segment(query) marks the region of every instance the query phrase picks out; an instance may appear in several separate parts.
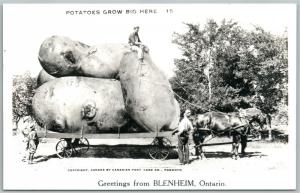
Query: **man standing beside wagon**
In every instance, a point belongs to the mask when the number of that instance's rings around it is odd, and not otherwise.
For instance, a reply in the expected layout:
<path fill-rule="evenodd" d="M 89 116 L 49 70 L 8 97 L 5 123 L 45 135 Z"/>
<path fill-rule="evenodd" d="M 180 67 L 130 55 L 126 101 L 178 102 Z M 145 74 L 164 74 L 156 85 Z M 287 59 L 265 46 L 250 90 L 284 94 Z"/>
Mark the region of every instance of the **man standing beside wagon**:
<path fill-rule="evenodd" d="M 190 121 L 191 115 L 191 111 L 188 109 L 187 109 L 184 114 L 184 116 L 180 123 L 179 124 L 178 129 L 173 132 L 173 134 L 178 133 L 177 135 L 178 139 L 178 153 L 179 157 L 180 165 L 188 164 L 190 163 L 189 156 L 189 142 L 188 144 L 190 132 L 193 131 L 193 126 L 191 120 Z"/>

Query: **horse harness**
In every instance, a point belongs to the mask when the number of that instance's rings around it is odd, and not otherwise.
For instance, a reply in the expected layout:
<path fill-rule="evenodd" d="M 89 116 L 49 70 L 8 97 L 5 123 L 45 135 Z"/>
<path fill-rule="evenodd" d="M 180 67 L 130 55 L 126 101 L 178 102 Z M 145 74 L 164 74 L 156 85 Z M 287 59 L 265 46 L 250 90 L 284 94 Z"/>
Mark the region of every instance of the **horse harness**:
<path fill-rule="evenodd" d="M 207 128 L 208 126 L 211 127 L 211 124 L 212 118 L 210 114 L 209 121 L 205 127 L 205 131 L 208 131 L 212 137 L 212 138 L 207 141 L 209 141 L 217 137 L 221 136 L 227 132 L 229 132 L 229 136 L 233 130 L 234 131 L 238 133 L 243 136 L 246 136 L 251 126 L 249 122 L 245 117 L 239 116 L 238 117 L 243 119 L 247 122 L 245 124 L 236 126 L 234 127 L 229 127 L 224 130 L 225 131 L 219 132 Z M 235 129 L 242 128 L 240 127 L 244 127 L 246 128 L 244 132 L 239 132 Z M 225 115 L 228 116 L 228 123 L 230 122 L 231 116 L 229 115 Z"/>

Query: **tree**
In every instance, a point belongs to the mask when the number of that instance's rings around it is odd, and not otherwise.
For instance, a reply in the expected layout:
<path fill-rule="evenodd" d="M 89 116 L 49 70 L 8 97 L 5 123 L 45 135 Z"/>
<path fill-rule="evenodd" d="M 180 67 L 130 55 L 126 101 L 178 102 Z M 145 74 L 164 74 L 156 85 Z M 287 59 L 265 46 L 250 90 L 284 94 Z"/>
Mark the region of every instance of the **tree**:
<path fill-rule="evenodd" d="M 202 27 L 198 24 L 185 23 L 187 30 L 184 34 L 174 33 L 173 42 L 178 45 L 182 52 L 182 56 L 174 61 L 176 68 L 174 77 L 170 80 L 174 91 L 183 109 L 188 108 L 192 109 L 197 113 L 212 110 L 217 110 L 227 112 L 233 111 L 238 108 L 245 108 L 253 106 L 258 106 L 264 113 L 275 113 L 279 103 L 287 100 L 287 38 L 273 35 L 256 26 L 253 31 L 247 31 L 240 26 L 236 22 L 223 20 L 219 25 L 213 20 L 208 20 L 206 24 Z"/>
<path fill-rule="evenodd" d="M 18 124 L 19 120 L 23 117 L 32 115 L 32 98 L 35 92 L 36 84 L 36 78 L 32 78 L 30 74 L 30 73 L 27 72 L 21 75 L 14 75 L 13 78 L 13 86 L 12 101 L 13 121 L 18 127 Z"/>

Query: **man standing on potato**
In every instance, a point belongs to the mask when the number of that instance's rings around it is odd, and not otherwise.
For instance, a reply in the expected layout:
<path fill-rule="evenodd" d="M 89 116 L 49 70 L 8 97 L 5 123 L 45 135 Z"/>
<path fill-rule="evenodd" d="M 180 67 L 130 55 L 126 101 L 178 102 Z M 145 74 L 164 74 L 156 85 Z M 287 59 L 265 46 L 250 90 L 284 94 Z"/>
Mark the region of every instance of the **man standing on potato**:
<path fill-rule="evenodd" d="M 145 45 L 143 45 L 139 37 L 139 33 L 138 35 L 139 30 L 139 26 L 135 26 L 133 29 L 134 31 L 130 34 L 128 42 L 131 47 L 131 48 L 133 51 L 137 51 L 138 57 L 138 58 L 142 64 L 144 57 L 144 50 L 146 49 Z"/>

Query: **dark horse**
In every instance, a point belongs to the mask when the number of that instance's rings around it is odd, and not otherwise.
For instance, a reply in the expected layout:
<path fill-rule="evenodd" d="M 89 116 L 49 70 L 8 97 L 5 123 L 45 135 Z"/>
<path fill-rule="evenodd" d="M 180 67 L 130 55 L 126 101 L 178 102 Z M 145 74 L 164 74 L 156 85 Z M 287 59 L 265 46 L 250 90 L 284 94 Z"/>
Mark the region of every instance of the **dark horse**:
<path fill-rule="evenodd" d="M 239 116 L 244 117 L 249 120 L 250 124 L 255 128 L 261 130 L 265 129 L 265 127 L 266 125 L 269 130 L 271 127 L 271 116 L 268 114 L 263 113 L 260 109 L 253 107 L 254 108 L 240 109 L 239 112 Z"/>
<path fill-rule="evenodd" d="M 196 155 L 201 157 L 201 159 L 205 157 L 202 149 L 202 145 L 206 137 L 210 135 L 219 137 L 224 136 L 228 136 L 228 137 L 232 136 L 233 140 L 232 149 L 232 158 L 237 159 L 239 158 L 238 151 L 239 145 L 241 142 L 241 152 L 243 156 L 245 153 L 245 149 L 247 145 L 247 135 L 249 135 L 251 129 L 251 125 L 248 119 L 239 115 L 238 113 L 232 113 L 212 112 L 208 112 L 203 114 L 198 115 L 198 116 L 194 123 L 195 127 L 195 130 L 193 134 L 193 138 L 196 146 Z"/>

